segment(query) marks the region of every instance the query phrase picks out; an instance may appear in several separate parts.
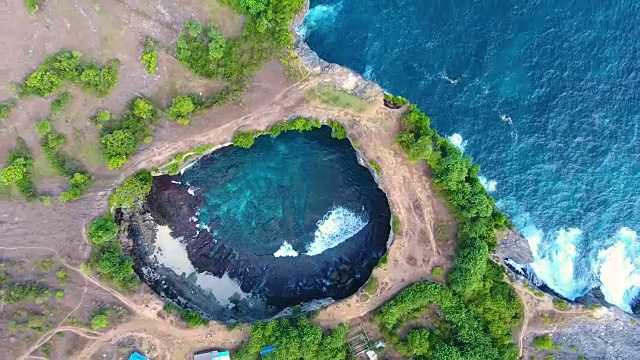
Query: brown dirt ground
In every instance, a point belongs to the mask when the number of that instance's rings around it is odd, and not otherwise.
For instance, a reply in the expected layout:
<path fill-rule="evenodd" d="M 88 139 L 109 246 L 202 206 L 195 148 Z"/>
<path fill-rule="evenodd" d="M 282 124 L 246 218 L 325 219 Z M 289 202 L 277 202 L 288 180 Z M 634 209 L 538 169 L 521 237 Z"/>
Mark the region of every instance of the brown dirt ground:
<path fill-rule="evenodd" d="M 155 132 L 153 142 L 145 146 L 119 171 L 108 170 L 101 159 L 97 129 L 86 120 L 100 108 L 120 113 L 133 96 L 144 95 L 165 106 L 178 93 L 216 91 L 225 84 L 195 77 L 166 52 L 160 52 L 159 71 L 155 76 L 148 76 L 138 61 L 141 40 L 148 35 L 158 39 L 168 48 L 172 47 L 183 21 L 195 17 L 205 20 L 211 16 L 228 36 L 238 35 L 243 22 L 214 0 L 197 2 L 160 0 L 112 1 L 47 0 L 40 12 L 30 16 L 20 1 L 0 2 L 0 44 L 6 55 L 0 58 L 0 100 L 13 97 L 9 84 L 19 81 L 35 69 L 45 56 L 62 48 L 78 50 L 101 62 L 115 57 L 122 61 L 118 86 L 110 96 L 100 100 L 70 88 L 75 98 L 72 108 L 54 118 L 54 127 L 70 138 L 65 150 L 83 162 L 96 177 L 95 185 L 80 201 L 64 204 L 55 201 L 50 207 L 37 203 L 27 203 L 16 197 L 0 200 L 0 247 L 3 261 L 22 259 L 35 262 L 46 256 L 54 257 L 58 267 L 65 266 L 71 274 L 65 297 L 59 306 L 51 332 L 13 335 L 0 330 L 0 341 L 8 345 L 0 359 L 41 358 L 40 345 L 54 338 L 53 359 L 123 358 L 131 348 L 153 354 L 155 359 L 187 359 L 192 352 L 208 348 L 234 348 L 248 335 L 242 330 L 229 331 L 221 324 L 195 329 L 184 329 L 172 319 L 162 315 L 162 302 L 144 286 L 132 294 L 121 294 L 81 271 L 80 264 L 86 260 L 90 250 L 85 234 L 87 223 L 107 208 L 106 198 L 119 180 L 141 168 L 151 168 L 164 164 L 176 153 L 201 144 L 221 144 L 229 142 L 234 132 L 241 129 L 263 129 L 276 122 L 295 115 L 340 120 L 365 157 L 381 165 L 380 185 L 387 192 L 392 210 L 401 220 L 401 231 L 395 237 L 389 251 L 388 264 L 373 271 L 380 284 L 375 296 L 366 296 L 360 292 L 321 311 L 315 321 L 327 329 L 343 322 L 363 325 L 374 339 L 379 336 L 369 322 L 369 313 L 403 288 L 417 281 L 431 279 L 431 269 L 437 265 L 449 270 L 454 252 L 455 224 L 446 207 L 436 195 L 425 164 L 410 164 L 394 142 L 402 111 L 386 109 L 379 98 L 362 113 L 347 111 L 308 101 L 304 93 L 318 86 L 322 78 L 293 83 L 284 76 L 284 68 L 276 61 L 268 64 L 255 78 L 241 101 L 195 116 L 187 128 L 163 119 Z M 51 99 L 22 99 L 8 119 L 0 124 L 0 159 L 5 159 L 17 136 L 23 137 L 35 153 L 38 166 L 36 181 L 39 190 L 56 195 L 65 189 L 66 181 L 52 173 L 41 156 L 33 124 L 38 119 L 48 116 Z M 96 309 L 106 304 L 119 304 L 129 311 L 121 323 L 99 333 L 73 326 L 66 320 L 70 315 L 86 323 Z M 0 325 L 4 329 L 13 308 L 1 308 Z M 57 331 L 65 332 L 63 337 L 54 336 Z"/>

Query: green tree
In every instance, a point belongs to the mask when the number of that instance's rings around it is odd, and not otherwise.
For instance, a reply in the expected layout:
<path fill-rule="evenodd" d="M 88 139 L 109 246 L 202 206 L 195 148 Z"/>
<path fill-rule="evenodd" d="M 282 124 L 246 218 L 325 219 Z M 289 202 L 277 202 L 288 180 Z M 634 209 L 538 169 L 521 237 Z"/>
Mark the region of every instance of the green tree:
<path fill-rule="evenodd" d="M 429 338 L 430 334 L 428 329 L 424 328 L 418 328 L 410 331 L 407 335 L 407 342 L 406 340 L 408 350 L 414 355 L 427 355 L 430 351 Z"/>
<path fill-rule="evenodd" d="M 114 208 L 132 208 L 139 202 L 143 201 L 151 191 L 152 183 L 152 177 L 150 172 L 146 171 L 142 171 L 124 180 L 111 196 L 110 199 L 110 205 Z"/>
<path fill-rule="evenodd" d="M 95 244 L 100 245 L 115 238 L 118 232 L 118 227 L 110 213 L 107 213 L 93 220 L 90 225 L 88 231 L 88 236 L 91 241 Z"/>
<path fill-rule="evenodd" d="M 105 328 L 109 325 L 108 316 L 105 314 L 95 314 L 91 319 L 91 328 L 94 330 L 100 330 Z"/>
<path fill-rule="evenodd" d="M 117 130 L 112 133 L 106 135 L 101 138 L 101 142 L 104 148 L 104 153 L 109 162 L 108 166 L 112 169 L 121 167 L 126 162 L 127 158 L 137 150 L 137 143 L 134 135 L 124 130 Z"/>
<path fill-rule="evenodd" d="M 196 109 L 196 107 L 191 98 L 188 96 L 181 95 L 174 98 L 171 105 L 167 110 L 167 114 L 170 119 L 175 120 L 184 125 L 187 125 L 189 121 L 187 117 Z"/>

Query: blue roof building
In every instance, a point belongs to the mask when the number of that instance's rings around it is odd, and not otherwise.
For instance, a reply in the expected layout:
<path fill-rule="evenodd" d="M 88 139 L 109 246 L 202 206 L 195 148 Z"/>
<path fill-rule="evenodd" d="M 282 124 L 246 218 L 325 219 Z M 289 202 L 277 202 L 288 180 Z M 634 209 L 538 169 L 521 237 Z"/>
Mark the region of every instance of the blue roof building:
<path fill-rule="evenodd" d="M 128 360 L 149 360 L 146 357 L 137 352 L 133 352 L 129 357 Z"/>

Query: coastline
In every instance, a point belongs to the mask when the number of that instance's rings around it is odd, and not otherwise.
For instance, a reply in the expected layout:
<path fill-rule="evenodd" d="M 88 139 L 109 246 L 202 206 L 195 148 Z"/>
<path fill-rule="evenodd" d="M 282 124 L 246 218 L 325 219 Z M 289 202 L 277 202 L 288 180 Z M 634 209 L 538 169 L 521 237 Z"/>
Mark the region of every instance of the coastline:
<path fill-rule="evenodd" d="M 535 281 L 535 274 L 525 271 L 519 271 L 508 264 L 512 261 L 523 267 L 534 261 L 532 252 L 528 241 L 519 230 L 514 228 L 498 234 L 498 245 L 496 249 L 491 255 L 491 260 L 501 265 L 505 270 L 511 281 L 536 289 L 543 292 L 552 298 L 580 306 L 591 307 L 596 306 L 613 307 L 634 318 L 640 318 L 637 314 L 627 313 L 606 301 L 599 287 L 593 288 L 586 294 L 572 301 L 563 297 L 548 287 L 544 283 L 540 284 Z M 372 102 L 384 92 L 380 85 L 373 81 L 365 78 L 360 74 L 353 70 L 335 63 L 331 63 L 323 59 L 313 50 L 309 46 L 296 30 L 303 22 L 310 9 L 310 0 L 305 0 L 303 8 L 294 20 L 291 26 L 291 30 L 294 37 L 294 51 L 307 71 L 321 78 L 325 82 L 333 84 L 336 89 L 344 91 L 356 96 L 367 102 Z M 389 247 L 392 243 L 390 238 Z"/>

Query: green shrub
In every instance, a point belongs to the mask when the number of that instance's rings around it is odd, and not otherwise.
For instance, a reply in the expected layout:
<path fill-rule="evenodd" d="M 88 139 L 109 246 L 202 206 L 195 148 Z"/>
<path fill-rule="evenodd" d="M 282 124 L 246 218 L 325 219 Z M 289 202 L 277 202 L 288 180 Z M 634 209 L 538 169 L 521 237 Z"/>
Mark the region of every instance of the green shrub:
<path fill-rule="evenodd" d="M 55 295 L 56 298 L 59 299 L 63 298 L 65 293 L 64 292 L 63 290 L 58 290 Z"/>
<path fill-rule="evenodd" d="M 101 67 L 92 62 L 84 61 L 80 52 L 62 50 L 46 58 L 41 66 L 24 81 L 18 88 L 20 96 L 33 96 L 48 97 L 59 92 L 64 84 L 69 83 L 81 87 L 84 91 L 94 93 L 100 97 L 106 96 L 114 89 L 117 82 L 119 62 L 118 60 L 111 60 L 106 65 Z"/>
<path fill-rule="evenodd" d="M 141 171 L 124 180 L 111 196 L 109 201 L 112 208 L 131 208 L 136 206 L 140 202 L 144 200 L 151 191 L 153 178 L 150 172 L 146 171 Z"/>
<path fill-rule="evenodd" d="M 188 117 L 196 108 L 191 98 L 188 96 L 181 95 L 174 98 L 171 105 L 167 110 L 167 116 L 172 120 L 176 120 L 179 124 L 184 125 L 188 125 L 189 122 Z"/>
<path fill-rule="evenodd" d="M 232 144 L 235 146 L 246 148 L 250 148 L 254 144 L 255 140 L 256 137 L 260 135 L 260 133 L 258 132 L 238 132 L 233 136 L 232 140 Z"/>
<path fill-rule="evenodd" d="M 29 13 L 33 14 L 38 11 L 39 7 L 39 0 L 25 0 L 25 4 Z"/>
<path fill-rule="evenodd" d="M 347 138 L 347 134 L 346 130 L 342 124 L 340 122 L 332 120 L 330 120 L 326 123 L 332 128 L 332 132 L 331 136 L 334 138 L 339 139 L 343 139 Z"/>
<path fill-rule="evenodd" d="M 318 120 L 300 117 L 292 119 L 286 121 L 273 124 L 268 130 L 268 133 L 273 137 L 279 136 L 282 132 L 293 131 L 301 132 L 310 131 L 316 129 L 321 128 L 322 124 Z"/>
<path fill-rule="evenodd" d="M 111 114 L 109 111 L 105 110 L 101 110 L 97 112 L 97 113 L 92 119 L 91 117 L 91 121 L 97 124 L 103 123 L 109 121 L 111 118 Z"/>
<path fill-rule="evenodd" d="M 81 173 L 75 173 L 71 179 L 69 180 L 70 186 L 69 190 L 60 194 L 59 199 L 61 202 L 65 202 L 80 199 L 81 197 L 92 184 L 92 178 L 89 174 Z"/>
<path fill-rule="evenodd" d="M 36 130 L 39 135 L 39 136 L 44 137 L 48 135 L 48 134 L 52 132 L 52 128 L 51 123 L 49 119 L 41 119 L 43 120 L 36 121 L 35 126 Z"/>
<path fill-rule="evenodd" d="M 45 302 L 50 299 L 52 295 L 50 289 L 31 283 L 16 283 L 0 289 L 0 298 L 4 304 L 12 304 L 33 303 L 40 304 Z"/>
<path fill-rule="evenodd" d="M 435 277 L 440 277 L 443 275 L 443 271 L 442 267 L 438 266 L 436 266 L 432 268 L 431 275 Z"/>
<path fill-rule="evenodd" d="M 20 194 L 27 200 L 31 201 L 37 199 L 38 195 L 32 180 L 30 169 L 33 167 L 34 162 L 29 147 L 23 139 L 18 138 L 14 150 L 10 152 L 7 157 L 8 163 L 6 167 L 0 170 L 0 182 L 6 186 L 13 184 L 15 184 Z"/>
<path fill-rule="evenodd" d="M 379 260 L 377 265 L 375 266 L 379 267 L 382 267 L 388 264 L 388 252 L 386 252 Z"/>
<path fill-rule="evenodd" d="M 103 280 L 123 290 L 130 290 L 134 288 L 139 284 L 139 280 L 134 271 L 134 262 L 130 257 L 123 254 L 120 244 L 115 241 L 109 241 L 101 245 L 96 245 L 92 252 L 88 266 L 98 272 Z"/>
<path fill-rule="evenodd" d="M 0 119 L 4 120 L 8 118 L 13 107 L 15 107 L 15 101 L 8 101 L 4 102 L 0 102 Z"/>
<path fill-rule="evenodd" d="M 157 123 L 159 116 L 158 110 L 147 100 L 143 98 L 135 98 L 130 104 L 128 111 L 118 120 L 103 129 L 103 134 L 101 138 L 101 143 L 103 147 L 103 154 L 108 162 L 108 166 L 112 169 L 121 167 L 137 150 L 139 143 L 143 142 L 152 135 L 153 125 Z"/>
<path fill-rule="evenodd" d="M 157 52 L 155 49 L 155 43 L 152 39 L 148 38 L 144 41 L 143 50 L 140 60 L 144 67 L 147 71 L 147 73 L 151 75 L 155 74 L 157 66 L 157 56 L 158 58 Z"/>
<path fill-rule="evenodd" d="M 51 107 L 51 113 L 54 114 L 59 113 L 63 111 L 70 105 L 73 100 L 73 99 L 72 95 L 68 92 L 63 92 L 52 102 Z"/>
<path fill-rule="evenodd" d="M 103 244 L 108 241 L 113 240 L 116 236 L 118 232 L 118 227 L 110 213 L 107 213 L 93 220 L 90 225 L 87 234 L 92 243 L 99 245 Z"/>
<path fill-rule="evenodd" d="M 58 281 L 58 282 L 61 286 L 65 286 L 67 284 L 68 280 L 68 274 L 66 270 L 62 269 L 57 272 L 56 273 L 56 277 Z"/>
<path fill-rule="evenodd" d="M 381 167 L 378 162 L 374 161 L 375 160 L 370 160 L 369 163 L 372 169 L 373 168 L 377 174 L 381 174 Z"/>
<path fill-rule="evenodd" d="M 346 326 L 340 325 L 329 334 L 325 334 L 320 326 L 311 324 L 307 318 L 300 317 L 295 319 L 289 319 L 283 318 L 266 322 L 258 322 L 252 325 L 249 331 L 250 337 L 234 355 L 234 359 L 243 360 L 253 360 L 258 358 L 262 348 L 269 345 L 275 345 L 275 350 L 268 356 L 273 359 L 303 359 L 326 360 L 344 360 L 348 358 L 347 333 Z"/>
<path fill-rule="evenodd" d="M 193 311 L 184 310 L 180 311 L 180 318 L 190 327 L 195 327 L 204 325 L 208 325 L 208 321 L 205 319 L 201 317 L 199 313 L 194 311 Z"/>
<path fill-rule="evenodd" d="M 550 335 L 549 334 L 545 334 L 545 335 L 538 336 L 534 338 L 534 347 L 538 350 L 553 350 L 554 348 L 554 344 L 552 339 Z"/>
<path fill-rule="evenodd" d="M 384 95 L 384 101 L 387 106 L 396 109 L 394 108 L 399 108 L 409 103 L 407 99 L 406 99 L 401 96 L 394 96 L 390 94 L 386 93 Z"/>
<path fill-rule="evenodd" d="M 105 314 L 100 313 L 95 315 L 91 318 L 91 328 L 94 330 L 100 330 L 106 328 L 109 324 L 108 316 Z"/>

